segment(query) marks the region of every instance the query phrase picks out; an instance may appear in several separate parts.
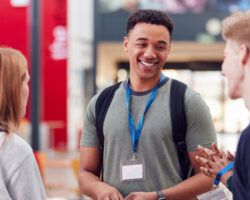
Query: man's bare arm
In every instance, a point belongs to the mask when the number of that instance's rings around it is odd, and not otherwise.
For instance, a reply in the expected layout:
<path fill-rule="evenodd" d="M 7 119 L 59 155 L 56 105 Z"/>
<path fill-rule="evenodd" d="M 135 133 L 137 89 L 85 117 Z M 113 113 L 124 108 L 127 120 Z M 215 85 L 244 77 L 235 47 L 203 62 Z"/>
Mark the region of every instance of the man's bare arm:
<path fill-rule="evenodd" d="M 208 191 L 212 189 L 213 181 L 212 179 L 206 176 L 200 172 L 200 166 L 198 162 L 196 161 L 195 156 L 199 155 L 199 151 L 188 152 L 189 158 L 196 173 L 195 175 L 180 183 L 173 187 L 162 190 L 163 194 L 170 200 L 181 200 L 185 199 L 187 200 L 192 199 L 196 199 L 196 196 L 200 194 Z"/>
<path fill-rule="evenodd" d="M 94 199 L 100 200 L 104 199 L 107 200 L 111 199 L 118 200 L 122 200 L 123 198 L 122 196 L 117 189 L 101 181 L 100 177 L 101 165 L 100 153 L 98 147 L 80 147 L 80 170 L 78 179 L 81 193 L 86 195 Z"/>

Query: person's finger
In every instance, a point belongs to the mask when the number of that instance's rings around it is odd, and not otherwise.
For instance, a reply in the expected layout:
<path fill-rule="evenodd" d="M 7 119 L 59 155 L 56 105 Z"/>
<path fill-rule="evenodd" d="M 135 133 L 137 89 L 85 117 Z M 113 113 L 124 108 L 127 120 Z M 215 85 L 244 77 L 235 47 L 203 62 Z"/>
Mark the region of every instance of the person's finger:
<path fill-rule="evenodd" d="M 208 176 L 215 176 L 221 169 L 222 168 L 223 168 L 225 164 L 223 163 L 221 163 L 221 161 L 219 157 L 217 157 L 218 159 L 218 161 L 214 162 L 197 156 L 197 160 L 201 166 L 203 170 L 202 172 L 203 172 Z"/>
<path fill-rule="evenodd" d="M 209 171 L 209 169 L 204 167 L 200 167 L 200 171 L 206 175 L 206 176 L 211 177 L 212 177 L 212 175 Z"/>
<path fill-rule="evenodd" d="M 222 156 L 220 157 L 223 159 L 227 159 L 227 152 L 226 154 L 223 150 L 221 153 Z"/>
<path fill-rule="evenodd" d="M 119 193 L 118 194 L 118 198 L 119 200 L 123 200 L 124 199 L 122 195 Z"/>
<path fill-rule="evenodd" d="M 198 144 L 197 149 L 200 153 L 205 153 L 205 148 L 200 145 L 199 146 Z"/>
<path fill-rule="evenodd" d="M 223 155 L 223 158 L 216 157 L 214 158 L 215 160 L 215 164 L 213 168 L 216 168 L 221 169 L 228 165 L 231 161 L 227 158 L 228 157 Z"/>
<path fill-rule="evenodd" d="M 216 169 L 212 168 L 208 169 L 209 173 L 213 176 L 211 177 L 215 177 L 217 174 L 218 173 Z"/>
<path fill-rule="evenodd" d="M 220 167 L 225 165 L 225 160 L 217 156 L 214 156 L 214 160 L 217 166 L 221 166 Z"/>
<path fill-rule="evenodd" d="M 227 157 L 230 161 L 234 161 L 235 160 L 235 156 L 229 151 L 227 151 Z"/>
<path fill-rule="evenodd" d="M 110 200 L 119 200 L 119 198 L 117 194 L 116 193 L 112 193 L 109 197 Z"/>
<path fill-rule="evenodd" d="M 202 167 L 200 169 L 202 173 L 204 173 L 206 176 L 211 177 L 215 177 L 217 174 L 217 170 L 212 168 L 208 168 Z"/>
<path fill-rule="evenodd" d="M 201 166 L 205 167 L 209 167 L 209 163 L 208 165 L 209 161 L 207 159 L 199 156 L 197 156 L 195 157 L 197 161 L 198 161 Z"/>
<path fill-rule="evenodd" d="M 101 199 L 105 200 L 123 200 L 123 198 L 120 198 L 119 193 L 120 192 L 113 192 L 108 194 Z"/>
<path fill-rule="evenodd" d="M 218 147 L 214 142 L 211 146 L 212 151 L 217 155 L 220 157 L 221 157 L 221 152 Z"/>
<path fill-rule="evenodd" d="M 202 156 L 203 157 L 207 159 L 211 159 L 211 156 L 210 155 L 212 154 L 211 150 L 210 150 L 199 145 L 197 148 L 197 149 Z"/>
<path fill-rule="evenodd" d="M 121 195 L 120 196 L 118 192 L 117 194 L 113 195 L 111 199 L 112 200 L 123 200 L 123 197 Z"/>
<path fill-rule="evenodd" d="M 116 191 L 111 194 L 110 195 L 110 200 L 123 200 L 123 198 L 119 191 Z"/>
<path fill-rule="evenodd" d="M 217 154 L 219 153 L 217 152 L 216 152 L 211 149 L 206 148 L 205 150 L 207 157 L 206 158 L 211 161 L 214 161 L 214 156 L 221 156 Z"/>
<path fill-rule="evenodd" d="M 210 168 L 213 168 L 217 166 L 217 162 L 219 161 L 208 161 L 207 164 Z M 218 157 L 217 156 L 217 158 L 218 158 Z"/>
<path fill-rule="evenodd" d="M 106 196 L 101 199 L 103 200 L 110 200 L 109 196 L 106 195 Z"/>
<path fill-rule="evenodd" d="M 131 193 L 127 196 L 126 196 L 125 200 L 132 200 L 134 195 L 132 194 L 134 193 Z"/>
<path fill-rule="evenodd" d="M 115 197 L 117 196 L 112 195 L 108 198 L 111 200 L 117 200 L 119 199 Z"/>

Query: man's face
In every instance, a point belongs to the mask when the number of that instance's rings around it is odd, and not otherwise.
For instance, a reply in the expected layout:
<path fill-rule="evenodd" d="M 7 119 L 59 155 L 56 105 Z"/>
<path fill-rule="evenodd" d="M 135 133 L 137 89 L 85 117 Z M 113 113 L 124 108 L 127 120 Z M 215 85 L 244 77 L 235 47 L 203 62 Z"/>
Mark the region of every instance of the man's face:
<path fill-rule="evenodd" d="M 160 25 L 154 25 L 146 23 L 138 23 L 129 33 L 127 37 L 124 38 L 124 48 L 126 52 L 128 52 L 129 59 L 130 63 L 130 77 L 143 80 L 155 80 L 159 79 L 161 72 L 162 68 L 165 63 L 170 51 L 170 34 L 168 30 L 164 26 Z"/>
<path fill-rule="evenodd" d="M 226 45 L 224 51 L 224 60 L 222 66 L 222 73 L 226 78 L 228 82 L 228 94 L 230 98 L 234 99 L 238 98 L 242 96 L 242 90 L 241 88 L 243 76 L 242 70 L 240 68 L 240 61 L 239 46 L 234 41 L 230 40 L 229 39 L 226 43 Z"/>
<path fill-rule="evenodd" d="M 29 88 L 28 83 L 30 79 L 28 71 L 27 71 L 23 80 L 22 79 L 21 92 L 21 118 L 25 116 L 26 110 L 29 94 Z"/>

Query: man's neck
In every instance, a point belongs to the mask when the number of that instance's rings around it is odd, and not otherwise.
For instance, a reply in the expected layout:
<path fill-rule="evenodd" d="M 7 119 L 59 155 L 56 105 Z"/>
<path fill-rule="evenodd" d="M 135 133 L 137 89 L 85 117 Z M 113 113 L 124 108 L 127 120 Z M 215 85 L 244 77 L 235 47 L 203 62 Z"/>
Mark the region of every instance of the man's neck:
<path fill-rule="evenodd" d="M 160 79 L 160 76 L 159 79 L 150 79 L 152 80 L 146 79 L 133 79 L 131 76 L 130 78 L 130 86 L 134 91 L 139 92 L 143 92 L 148 91 L 154 88 L 158 83 Z"/>

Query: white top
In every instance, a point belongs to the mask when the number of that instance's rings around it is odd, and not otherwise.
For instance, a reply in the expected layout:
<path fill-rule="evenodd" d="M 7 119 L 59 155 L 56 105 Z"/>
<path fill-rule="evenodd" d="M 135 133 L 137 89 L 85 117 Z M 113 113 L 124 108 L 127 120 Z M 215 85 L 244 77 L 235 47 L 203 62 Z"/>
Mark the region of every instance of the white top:
<path fill-rule="evenodd" d="M 44 188 L 38 167 L 31 148 L 26 141 L 25 141 L 16 134 L 12 133 L 6 136 L 5 132 L 0 132 L 0 200 L 10 200 L 8 199 L 17 200 L 45 200 L 46 196 Z"/>

